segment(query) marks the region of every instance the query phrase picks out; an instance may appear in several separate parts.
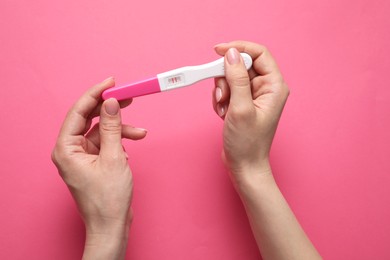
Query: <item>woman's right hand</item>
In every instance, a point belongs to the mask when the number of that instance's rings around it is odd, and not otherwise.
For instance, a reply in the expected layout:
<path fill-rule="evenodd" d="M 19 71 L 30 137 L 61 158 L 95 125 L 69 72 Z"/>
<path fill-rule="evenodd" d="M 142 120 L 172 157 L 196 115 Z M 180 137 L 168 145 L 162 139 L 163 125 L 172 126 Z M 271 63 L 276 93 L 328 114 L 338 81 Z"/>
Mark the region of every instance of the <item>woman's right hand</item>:
<path fill-rule="evenodd" d="M 229 169 L 235 182 L 239 181 L 249 175 L 271 174 L 269 163 L 269 152 L 282 110 L 289 94 L 289 90 L 283 78 L 275 61 L 268 50 L 263 46 L 250 42 L 236 41 L 217 45 L 215 49 L 218 54 L 225 56 L 225 78 L 219 78 L 215 80 L 215 88 L 213 94 L 213 103 L 214 109 L 219 116 L 224 119 L 222 158 Z M 239 52 L 249 53 L 253 60 L 253 67 L 247 71 Z"/>

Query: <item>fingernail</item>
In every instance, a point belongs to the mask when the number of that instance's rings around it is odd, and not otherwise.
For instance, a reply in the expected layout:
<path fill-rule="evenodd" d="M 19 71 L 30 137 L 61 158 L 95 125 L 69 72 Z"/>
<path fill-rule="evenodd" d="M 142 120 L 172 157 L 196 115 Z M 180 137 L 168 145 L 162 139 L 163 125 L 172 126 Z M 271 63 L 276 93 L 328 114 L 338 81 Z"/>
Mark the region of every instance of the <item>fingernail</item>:
<path fill-rule="evenodd" d="M 221 100 L 222 96 L 222 91 L 220 87 L 217 87 L 216 90 L 215 94 L 216 98 L 216 101 L 219 102 Z"/>
<path fill-rule="evenodd" d="M 119 104 L 116 99 L 112 98 L 111 98 L 105 101 L 105 111 L 110 115 L 116 115 L 118 113 L 120 106 L 119 108 Z"/>
<path fill-rule="evenodd" d="M 111 76 L 109 77 L 102 82 L 105 82 L 111 80 L 115 77 Z"/>
<path fill-rule="evenodd" d="M 240 55 L 236 48 L 230 48 L 227 53 L 227 57 L 228 63 L 232 65 L 234 64 L 238 64 L 240 61 Z"/>
<path fill-rule="evenodd" d="M 221 117 L 224 116 L 225 112 L 225 107 L 219 104 L 217 106 L 218 115 Z"/>
<path fill-rule="evenodd" d="M 214 44 L 214 48 L 220 47 L 220 46 L 228 44 L 226 43 L 220 43 L 215 45 Z"/>
<path fill-rule="evenodd" d="M 141 128 L 135 128 L 138 130 L 145 132 L 147 132 L 147 129 Z"/>

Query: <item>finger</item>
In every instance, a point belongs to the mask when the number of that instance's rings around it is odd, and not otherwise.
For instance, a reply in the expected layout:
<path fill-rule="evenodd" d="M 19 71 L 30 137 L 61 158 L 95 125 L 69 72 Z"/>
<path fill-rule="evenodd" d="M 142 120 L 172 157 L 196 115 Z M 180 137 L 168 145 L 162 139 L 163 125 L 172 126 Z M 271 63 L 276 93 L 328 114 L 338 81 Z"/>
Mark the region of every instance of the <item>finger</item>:
<path fill-rule="evenodd" d="M 215 81 L 216 91 L 215 96 L 217 103 L 223 103 L 227 101 L 229 99 L 230 95 L 230 90 L 227 82 L 225 78 L 216 78 Z"/>
<path fill-rule="evenodd" d="M 253 101 L 252 97 L 250 81 L 249 76 L 241 56 L 236 48 L 231 48 L 225 55 L 225 74 L 226 80 L 230 88 L 230 106 L 243 112 L 247 112 L 253 105 Z"/>
<path fill-rule="evenodd" d="M 88 120 L 90 120 L 89 116 L 94 109 L 101 101 L 101 94 L 104 90 L 114 86 L 114 79 L 111 77 L 89 89 L 73 106 L 69 111 L 64 121 L 60 131 L 60 137 L 73 136 L 83 134 L 89 129 L 87 129 Z"/>
<path fill-rule="evenodd" d="M 216 78 L 214 80 L 215 82 L 215 86 L 213 90 L 212 101 L 213 107 L 218 116 L 222 117 L 226 114 L 227 106 L 230 96 L 230 90 L 228 86 L 227 82 L 225 78 Z"/>
<path fill-rule="evenodd" d="M 142 139 L 146 136 L 147 132 L 147 130 L 142 128 L 136 128 L 132 126 L 126 125 L 122 125 L 121 136 L 122 138 L 134 140 L 138 140 Z M 86 138 L 90 143 L 92 145 L 97 149 L 100 149 L 100 140 L 99 123 L 98 123 L 93 126 L 91 130 L 87 133 Z"/>
<path fill-rule="evenodd" d="M 211 94 L 212 100 L 212 105 L 215 112 L 217 113 L 217 102 L 215 96 L 216 96 L 215 92 L 216 94 L 216 90 L 215 86 L 212 90 L 212 96 Z"/>
<path fill-rule="evenodd" d="M 122 125 L 122 138 L 124 138 L 134 140 L 138 140 L 142 139 L 146 136 L 147 132 L 147 130 L 142 128 L 137 128 L 127 125 Z"/>
<path fill-rule="evenodd" d="M 129 158 L 128 154 L 124 146 L 123 147 L 122 145 L 125 156 L 126 160 L 130 159 Z"/>
<path fill-rule="evenodd" d="M 235 46 L 231 44 L 227 43 L 222 43 L 214 46 L 215 51 L 220 55 L 223 56 L 225 55 L 229 48 L 229 47 L 226 46 L 229 46 L 230 44 L 231 48 L 234 48 Z M 257 76 L 259 75 L 254 68 L 254 66 L 250 66 L 252 67 L 248 70 L 248 72 L 250 79 L 252 79 Z M 245 51 L 240 51 L 240 50 L 238 51 L 243 52 Z M 252 58 L 253 60 L 253 57 Z"/>
<path fill-rule="evenodd" d="M 286 85 L 284 81 L 283 81 L 281 85 L 280 82 L 273 82 L 272 79 L 269 79 L 269 75 L 267 76 L 260 76 L 255 78 L 251 80 L 252 88 L 252 93 L 253 99 L 256 99 L 264 95 L 269 94 L 274 94 L 268 96 L 269 100 L 273 100 L 274 99 L 273 103 L 277 104 L 280 102 L 284 104 L 287 99 L 289 95 L 289 89 L 287 85 Z"/>
<path fill-rule="evenodd" d="M 122 125 L 121 120 L 120 109 L 118 101 L 113 98 L 111 98 L 103 102 L 102 108 L 100 114 L 99 130 L 100 140 L 100 154 L 104 159 L 111 158 L 117 158 L 121 155 L 123 155 L 123 151 L 121 139 L 122 137 Z"/>
<path fill-rule="evenodd" d="M 266 77 L 267 76 L 258 76 L 251 80 L 252 89 L 252 93 L 253 99 L 255 99 L 265 94 L 274 92 L 275 88 L 272 87 L 272 85 Z"/>
<path fill-rule="evenodd" d="M 227 102 L 223 103 L 218 103 L 216 106 L 216 112 L 220 118 L 224 119 L 228 110 L 229 102 L 228 100 Z"/>
<path fill-rule="evenodd" d="M 102 103 L 98 103 L 100 104 L 96 107 L 94 109 L 89 116 L 90 119 L 94 118 L 98 116 L 99 116 L 101 109 Z M 132 103 L 133 99 L 128 99 L 124 100 L 118 101 L 120 106 L 120 108 L 124 108 L 128 106 Z"/>
<path fill-rule="evenodd" d="M 86 144 L 87 142 L 86 153 L 89 154 L 98 155 L 100 150 L 98 146 L 97 148 L 94 143 L 93 143 L 89 140 L 87 138 Z"/>
<path fill-rule="evenodd" d="M 99 127 L 99 123 L 96 123 L 85 136 L 86 138 L 95 148 L 100 149 L 100 140 Z"/>
<path fill-rule="evenodd" d="M 253 67 L 258 74 L 263 75 L 274 73 L 280 74 L 280 71 L 276 62 L 269 51 L 268 51 L 266 47 L 255 43 L 243 41 L 232 41 L 234 42 L 220 44 L 215 46 L 215 51 L 220 55 L 225 55 L 227 51 L 231 48 L 236 48 L 240 52 L 244 52 L 248 54 L 252 57 L 253 61 Z"/>
<path fill-rule="evenodd" d="M 90 128 L 92 123 L 92 119 L 98 116 L 99 116 L 102 104 L 103 103 L 99 102 L 99 105 L 96 107 L 94 109 L 90 115 L 89 115 L 87 120 L 86 123 L 85 128 L 83 132 L 83 133 L 87 133 L 88 132 Z M 132 103 L 132 99 L 126 99 L 128 100 L 123 100 L 119 101 L 120 108 L 124 108 L 128 106 Z"/>
<path fill-rule="evenodd" d="M 216 91 L 217 87 L 213 89 L 212 101 L 213 107 L 213 108 L 215 112 L 219 117 L 224 118 L 225 115 L 227 110 L 227 105 L 225 103 L 227 102 L 221 103 L 223 102 L 217 102 L 215 97 L 216 95 Z"/>

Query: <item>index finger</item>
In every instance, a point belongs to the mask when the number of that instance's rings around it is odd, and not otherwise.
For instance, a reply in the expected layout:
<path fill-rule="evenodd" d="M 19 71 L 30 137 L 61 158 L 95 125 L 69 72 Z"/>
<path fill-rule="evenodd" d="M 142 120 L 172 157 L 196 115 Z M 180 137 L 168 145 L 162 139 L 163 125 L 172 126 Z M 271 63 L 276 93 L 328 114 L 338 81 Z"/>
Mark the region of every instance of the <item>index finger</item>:
<path fill-rule="evenodd" d="M 61 128 L 60 133 L 60 137 L 69 136 L 73 136 L 83 134 L 85 134 L 86 126 L 88 120 L 90 115 L 102 100 L 101 95 L 104 90 L 114 86 L 115 84 L 113 77 L 111 77 L 89 89 L 86 93 L 83 94 L 80 98 L 72 107 L 68 112 Z"/>
<path fill-rule="evenodd" d="M 231 48 L 236 48 L 240 52 L 244 52 L 248 54 L 252 57 L 253 61 L 253 66 L 257 73 L 263 76 L 268 74 L 275 73 L 281 74 L 276 62 L 266 47 L 252 42 L 242 41 L 232 41 L 234 42 L 225 43 L 214 46 L 216 51 L 219 55 L 224 55 Z M 252 74 L 251 77 L 252 79 Z"/>

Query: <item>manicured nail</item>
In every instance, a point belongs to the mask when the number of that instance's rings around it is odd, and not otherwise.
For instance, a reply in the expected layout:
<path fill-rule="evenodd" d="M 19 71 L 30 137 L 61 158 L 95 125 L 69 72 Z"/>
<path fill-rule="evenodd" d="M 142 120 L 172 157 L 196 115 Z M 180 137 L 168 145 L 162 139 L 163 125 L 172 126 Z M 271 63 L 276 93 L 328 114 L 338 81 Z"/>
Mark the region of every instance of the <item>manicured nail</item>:
<path fill-rule="evenodd" d="M 115 115 L 118 113 L 120 106 L 119 108 L 119 104 L 117 100 L 113 98 L 111 98 L 106 101 L 105 102 L 105 111 L 110 115 Z"/>
<path fill-rule="evenodd" d="M 227 57 L 228 63 L 232 65 L 234 64 L 238 64 L 240 61 L 240 55 L 236 48 L 230 48 L 227 53 Z"/>
<path fill-rule="evenodd" d="M 115 77 L 112 76 L 110 77 L 109 77 L 102 82 L 105 82 L 111 80 Z"/>
<path fill-rule="evenodd" d="M 222 91 L 220 87 L 217 87 L 216 90 L 215 94 L 216 98 L 216 101 L 219 102 L 221 100 L 222 96 Z"/>
<path fill-rule="evenodd" d="M 220 46 L 228 44 L 226 43 L 220 43 L 215 45 L 214 44 L 214 48 L 220 47 Z"/>
<path fill-rule="evenodd" d="M 137 130 L 142 131 L 146 133 L 147 133 L 147 129 L 141 128 L 136 128 Z"/>
<path fill-rule="evenodd" d="M 225 107 L 219 104 L 217 106 L 217 110 L 218 114 L 220 117 L 224 116 L 225 112 Z"/>

